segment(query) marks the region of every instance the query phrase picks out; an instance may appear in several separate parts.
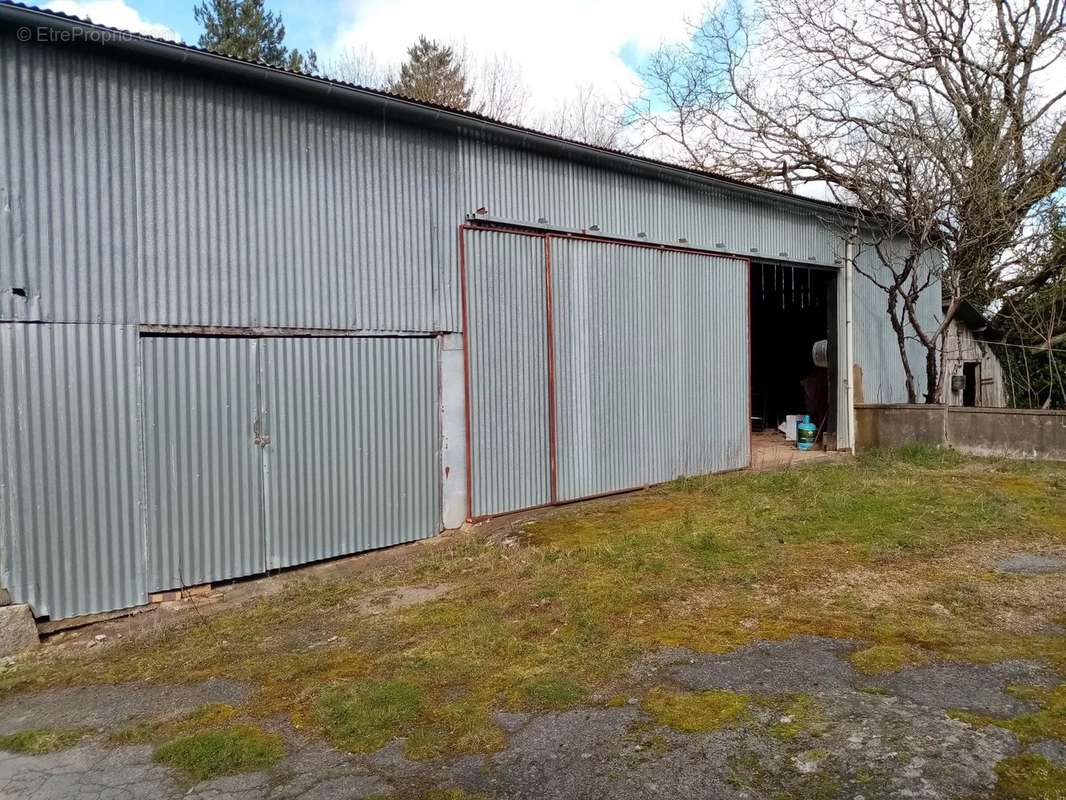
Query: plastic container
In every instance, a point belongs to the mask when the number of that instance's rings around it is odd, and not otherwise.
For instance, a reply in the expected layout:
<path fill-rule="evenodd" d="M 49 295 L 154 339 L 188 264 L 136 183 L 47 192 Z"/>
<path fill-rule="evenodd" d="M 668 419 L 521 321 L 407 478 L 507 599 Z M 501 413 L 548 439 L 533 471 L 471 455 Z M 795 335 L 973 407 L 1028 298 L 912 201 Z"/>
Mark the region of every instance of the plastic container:
<path fill-rule="evenodd" d="M 817 429 L 815 425 L 811 423 L 809 416 L 804 416 L 803 421 L 797 424 L 797 448 L 801 450 L 810 450 L 814 448 Z"/>

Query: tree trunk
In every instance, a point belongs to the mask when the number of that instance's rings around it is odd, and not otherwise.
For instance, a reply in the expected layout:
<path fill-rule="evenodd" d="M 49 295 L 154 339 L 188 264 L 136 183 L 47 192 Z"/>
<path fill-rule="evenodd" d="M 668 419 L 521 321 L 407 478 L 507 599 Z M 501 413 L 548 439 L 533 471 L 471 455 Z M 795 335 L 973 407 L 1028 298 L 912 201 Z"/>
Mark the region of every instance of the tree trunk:
<path fill-rule="evenodd" d="M 906 349 L 906 334 L 904 325 L 898 313 L 898 290 L 893 289 L 888 292 L 888 311 L 892 326 L 895 332 L 902 366 L 905 374 L 905 386 L 907 394 L 907 402 L 911 404 L 917 404 L 917 394 L 913 374 Z"/>

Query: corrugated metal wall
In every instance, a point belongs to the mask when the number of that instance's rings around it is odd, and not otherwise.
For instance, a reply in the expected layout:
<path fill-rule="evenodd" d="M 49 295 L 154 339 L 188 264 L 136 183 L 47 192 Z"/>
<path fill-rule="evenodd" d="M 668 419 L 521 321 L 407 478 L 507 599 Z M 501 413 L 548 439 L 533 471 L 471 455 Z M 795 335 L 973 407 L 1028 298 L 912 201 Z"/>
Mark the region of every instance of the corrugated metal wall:
<path fill-rule="evenodd" d="M 19 599 L 32 598 L 38 613 L 64 616 L 140 603 L 147 585 L 144 525 L 167 526 L 167 547 L 152 554 L 153 587 L 172 581 L 179 562 L 183 581 L 255 567 L 262 558 L 243 537 L 257 525 L 250 499 L 240 523 L 225 518 L 215 477 L 239 462 L 204 431 L 178 442 L 174 430 L 196 424 L 247 425 L 246 364 L 239 345 L 179 353 L 160 343 L 146 345 L 144 396 L 150 418 L 139 416 L 137 325 L 210 325 L 423 332 L 461 329 L 456 228 L 466 213 L 483 207 L 494 217 L 580 229 L 597 224 L 605 235 L 686 242 L 694 247 L 828 265 L 840 256 L 823 212 L 781 200 L 517 149 L 472 126 L 430 130 L 236 85 L 189 72 L 119 59 L 107 49 L 19 42 L 5 29 L 0 57 L 0 320 L 31 324 L 4 325 L 4 374 L 19 376 L 0 387 L 5 408 L 0 569 Z M 395 487 L 437 458 L 437 427 L 426 411 L 396 400 L 430 392 L 422 343 L 386 355 L 295 345 L 270 351 L 294 370 L 310 358 L 326 370 L 320 384 L 258 384 L 277 404 L 298 410 L 284 434 L 302 443 L 267 464 L 265 493 L 276 474 L 298 482 L 313 460 L 322 480 L 360 484 L 364 468 L 388 475 L 362 487 L 373 496 L 356 508 L 315 480 L 277 506 L 289 544 L 261 555 L 266 564 L 292 563 L 346 547 L 426 534 L 437 479 L 403 492 Z M 509 298 L 507 311 L 475 298 L 470 319 L 474 357 L 505 371 L 514 396 L 499 397 L 476 381 L 470 404 L 512 426 L 501 438 L 474 430 L 474 514 L 547 501 L 551 465 L 540 426 L 548 413 L 544 366 L 543 275 L 535 240 L 481 246 L 497 285 L 471 286 Z M 692 353 L 693 397 L 709 382 L 732 380 L 736 314 L 684 305 L 705 291 L 736 292 L 732 283 L 702 284 L 685 258 L 675 265 L 665 255 L 657 269 L 688 289 L 658 303 L 673 303 L 669 316 L 727 349 Z M 856 346 L 866 374 L 866 401 L 898 399 L 902 384 L 886 337 L 883 303 L 856 279 Z M 574 448 L 566 492 L 574 494 L 638 477 L 730 467 L 746 455 L 731 444 L 716 451 L 699 438 L 672 468 L 661 453 L 631 474 L 602 474 Z M 404 450 L 403 458 L 361 451 L 349 462 L 317 463 L 334 443 L 299 413 L 345 413 L 373 405 L 380 445 Z M 617 395 L 617 385 L 591 389 L 574 365 L 573 427 L 583 404 Z M 145 514 L 137 438 L 143 430 L 156 504 Z M 731 421 L 742 395 L 722 382 L 706 400 Z M 619 312 L 654 336 L 668 322 L 641 308 L 619 305 Z M 590 330 L 574 359 L 621 358 Z M 659 395 L 645 400 L 674 418 L 701 417 L 703 406 L 667 408 Z M 632 379 L 680 380 L 656 361 Z M 202 524 L 221 537 L 208 546 L 183 540 Z M 574 305 L 569 325 L 580 326 L 593 309 Z M 330 518 L 357 514 L 355 529 L 331 524 Z M 186 484 L 166 502 L 160 499 L 175 480 Z M 321 515 L 297 533 L 304 512 Z M 733 443 L 732 423 L 714 431 Z M 333 370 L 348 371 L 344 393 Z M 934 289 L 926 313 L 939 310 Z M 490 464 L 502 456 L 518 465 Z"/>
<path fill-rule="evenodd" d="M 540 237 L 482 231 L 464 231 L 470 426 L 469 432 L 471 495 L 469 499 L 471 517 L 480 517 L 548 503 L 551 499 L 548 424 L 548 365 L 544 239 Z"/>
<path fill-rule="evenodd" d="M 433 338 L 277 338 L 149 337 L 142 341 L 145 381 L 148 518 L 147 530 L 151 591 L 232 578 L 432 536 L 439 530 L 438 442 L 436 342 Z"/>
<path fill-rule="evenodd" d="M 607 242 L 533 236 L 497 231 L 465 230 L 472 481 L 471 515 L 477 517 L 657 483 L 681 476 L 743 467 L 749 463 L 748 268 L 745 261 Z M 557 477 L 552 495 L 548 331 L 545 240 L 550 247 Z"/>
<path fill-rule="evenodd" d="M 58 618 L 141 604 L 146 601 L 145 560 L 137 382 L 136 329 L 126 326 L 1 324 L 0 329 L 0 563 L 0 584 L 8 587 L 16 601 L 30 603 L 36 614 Z"/>
<path fill-rule="evenodd" d="M 150 591 L 159 591 L 261 572 L 267 568 L 264 534 L 262 449 L 252 444 L 260 415 L 259 386 L 259 349 L 266 340 L 200 337 L 149 337 L 140 341 L 144 382 L 144 430 Z"/>
<path fill-rule="evenodd" d="M 0 55 L 0 92 L 4 108 L 0 131 L 0 289 L 20 287 L 27 299 L 5 298 L 0 313 L 49 321 L 291 327 L 421 331 L 456 330 L 459 324 L 454 231 L 462 216 L 454 186 L 457 146 L 454 139 L 190 75 L 121 62 L 85 48 L 17 44 L 5 30 Z"/>
<path fill-rule="evenodd" d="M 430 338 L 278 338 L 262 340 L 262 376 L 265 429 L 271 440 L 265 448 L 268 568 L 278 568 L 433 536 L 440 530 L 437 340 Z"/>
<path fill-rule="evenodd" d="M 590 241 L 552 239 L 552 259 L 556 368 L 558 479 L 558 499 L 567 500 L 666 481 L 682 475 L 707 473 L 743 467 L 749 463 L 748 268 L 744 261 Z"/>
<path fill-rule="evenodd" d="M 0 92 L 5 106 L 0 132 L 0 318 L 72 322 L 332 328 L 397 331 L 454 331 L 460 328 L 455 228 L 465 213 L 484 207 L 495 216 L 580 228 L 598 224 L 604 233 L 672 242 L 684 237 L 693 246 L 832 264 L 832 234 L 819 214 L 779 200 L 650 178 L 511 148 L 470 131 L 444 132 L 414 127 L 141 64 L 134 68 L 100 50 L 18 43 L 5 31 L 0 55 Z M 25 299 L 9 294 L 12 286 L 26 293 Z"/>
<path fill-rule="evenodd" d="M 632 238 L 643 232 L 653 242 L 676 242 L 684 238 L 691 247 L 746 255 L 761 254 L 767 257 L 832 266 L 839 256 L 830 221 L 817 213 L 770 199 L 756 200 L 734 192 L 617 172 L 508 147 L 483 137 L 465 137 L 460 140 L 463 208 L 484 208 L 495 218 L 535 222 L 543 218 L 556 227 L 585 230 L 596 224 L 603 234 Z"/>
<path fill-rule="evenodd" d="M 875 275 L 882 284 L 890 279 L 889 271 L 874 248 L 868 244 L 858 246 L 854 283 L 855 357 L 862 370 L 862 392 L 856 394 L 856 402 L 877 403 L 907 403 L 905 375 L 896 337 L 887 308 L 888 294 L 866 276 Z M 908 361 L 914 376 L 918 402 L 924 402 L 923 396 L 927 385 L 925 374 L 925 348 L 910 334 L 907 344 Z M 939 281 L 920 296 L 919 313 L 926 331 L 934 331 L 941 316 Z M 903 254 L 904 242 L 893 245 L 887 242 L 881 249 L 889 259 Z"/>

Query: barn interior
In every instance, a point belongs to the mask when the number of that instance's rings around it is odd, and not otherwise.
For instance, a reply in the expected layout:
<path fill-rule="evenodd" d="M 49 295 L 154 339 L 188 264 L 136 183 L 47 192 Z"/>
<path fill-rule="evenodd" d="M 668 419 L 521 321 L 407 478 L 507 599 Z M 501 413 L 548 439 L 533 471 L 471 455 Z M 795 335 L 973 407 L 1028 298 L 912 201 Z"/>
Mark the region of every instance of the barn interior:
<path fill-rule="evenodd" d="M 785 435 L 778 430 L 790 415 L 808 415 L 817 428 L 817 447 L 826 443 L 827 435 L 835 433 L 835 301 L 836 277 L 833 271 L 786 263 L 753 261 L 751 265 L 751 378 L 753 435 L 764 443 L 785 444 Z M 821 354 L 816 363 L 814 349 L 819 341 Z"/>

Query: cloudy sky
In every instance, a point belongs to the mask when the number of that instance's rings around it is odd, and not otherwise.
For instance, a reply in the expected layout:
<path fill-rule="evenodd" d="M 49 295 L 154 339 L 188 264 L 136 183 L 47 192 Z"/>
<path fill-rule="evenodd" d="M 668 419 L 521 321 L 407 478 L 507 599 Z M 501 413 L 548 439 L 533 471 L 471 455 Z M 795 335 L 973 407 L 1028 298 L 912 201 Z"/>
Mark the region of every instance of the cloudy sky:
<path fill-rule="evenodd" d="M 696 18 L 708 0 L 555 0 L 454 3 L 443 0 L 268 0 L 267 6 L 282 15 L 287 31 L 287 45 L 301 49 L 314 48 L 325 63 L 347 49 L 368 50 L 382 63 L 397 63 L 419 33 L 448 42 L 464 43 L 471 55 L 487 57 L 502 53 L 518 64 L 537 108 L 548 109 L 586 83 L 608 94 L 640 88 L 636 69 L 661 42 L 679 41 L 686 36 L 686 19 Z M 195 43 L 200 33 L 192 12 L 195 0 L 40 0 L 39 5 L 89 18 L 99 23 Z"/>

